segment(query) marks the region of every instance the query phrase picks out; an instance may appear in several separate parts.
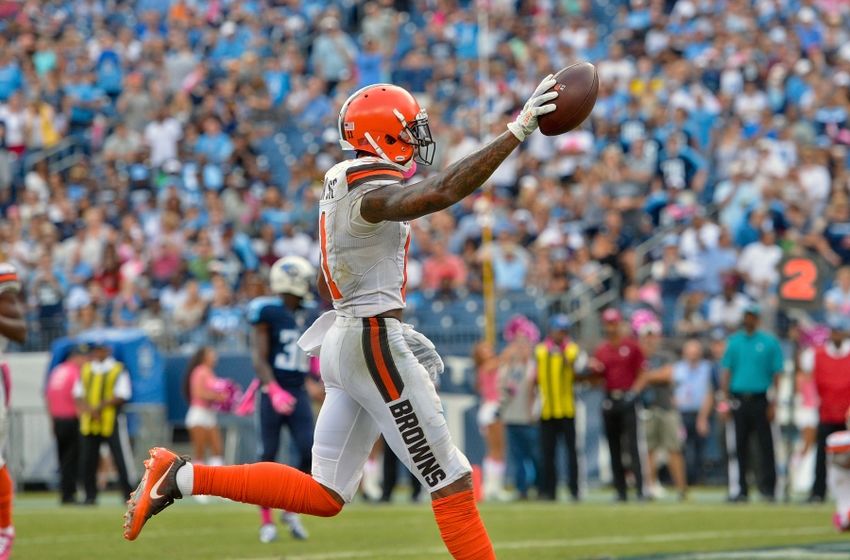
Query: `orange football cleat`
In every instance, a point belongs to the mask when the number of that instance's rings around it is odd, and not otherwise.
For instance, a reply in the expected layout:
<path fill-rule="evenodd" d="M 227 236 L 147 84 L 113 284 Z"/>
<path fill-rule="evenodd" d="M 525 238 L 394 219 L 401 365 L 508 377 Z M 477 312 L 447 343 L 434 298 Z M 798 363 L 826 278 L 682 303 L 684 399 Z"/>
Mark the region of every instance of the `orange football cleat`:
<path fill-rule="evenodd" d="M 176 476 L 178 469 L 187 463 L 189 457 L 181 457 L 164 448 L 156 447 L 150 449 L 150 459 L 144 461 L 145 472 L 138 486 L 127 502 L 128 509 L 124 516 L 124 538 L 131 541 L 137 538 L 148 519 L 153 515 L 157 514 L 183 496 L 177 487 Z"/>

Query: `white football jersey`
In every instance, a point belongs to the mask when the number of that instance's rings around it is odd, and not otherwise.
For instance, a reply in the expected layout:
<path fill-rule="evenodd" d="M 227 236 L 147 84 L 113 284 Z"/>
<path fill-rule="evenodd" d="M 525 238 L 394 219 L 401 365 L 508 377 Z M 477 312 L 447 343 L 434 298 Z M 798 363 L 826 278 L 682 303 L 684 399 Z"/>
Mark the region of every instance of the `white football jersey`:
<path fill-rule="evenodd" d="M 376 224 L 369 223 L 360 215 L 360 205 L 364 194 L 373 190 L 401 182 L 403 178 L 400 168 L 376 157 L 364 157 L 337 164 L 326 173 L 322 198 L 320 202 L 319 235 L 321 251 L 321 270 L 333 298 L 334 307 L 340 315 L 348 317 L 371 317 L 386 311 L 405 307 L 405 292 L 407 277 L 407 257 L 410 241 L 410 227 L 408 223 L 387 221 Z"/>

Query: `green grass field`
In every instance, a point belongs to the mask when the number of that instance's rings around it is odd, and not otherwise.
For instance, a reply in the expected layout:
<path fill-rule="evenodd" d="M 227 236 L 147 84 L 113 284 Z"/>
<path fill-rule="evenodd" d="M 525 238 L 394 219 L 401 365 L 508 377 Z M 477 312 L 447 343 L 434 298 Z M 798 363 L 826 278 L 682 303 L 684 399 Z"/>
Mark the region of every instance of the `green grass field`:
<path fill-rule="evenodd" d="M 283 529 L 279 541 L 264 546 L 257 541 L 258 515 L 251 506 L 224 502 L 201 505 L 187 499 L 151 520 L 137 542 L 129 543 L 121 538 L 123 508 L 114 494 L 102 495 L 100 507 L 58 507 L 54 496 L 22 495 L 16 500 L 15 517 L 18 535 L 13 558 L 45 560 L 78 559 L 264 559 L 268 560 L 419 559 L 447 558 L 428 505 L 350 505 L 335 519 L 304 518 L 311 535 L 309 542 L 294 542 Z M 650 557 L 664 553 L 754 549 L 848 540 L 835 533 L 830 524 L 831 507 L 792 505 L 725 505 L 716 493 L 704 493 L 683 504 L 672 502 L 617 505 L 607 503 L 608 495 L 599 493 L 582 505 L 533 503 L 484 504 L 481 509 L 500 559 L 541 559 Z M 850 558 L 849 547 L 842 553 L 823 558 Z M 752 552 L 734 558 L 753 558 Z M 770 557 L 798 558 L 794 555 Z"/>

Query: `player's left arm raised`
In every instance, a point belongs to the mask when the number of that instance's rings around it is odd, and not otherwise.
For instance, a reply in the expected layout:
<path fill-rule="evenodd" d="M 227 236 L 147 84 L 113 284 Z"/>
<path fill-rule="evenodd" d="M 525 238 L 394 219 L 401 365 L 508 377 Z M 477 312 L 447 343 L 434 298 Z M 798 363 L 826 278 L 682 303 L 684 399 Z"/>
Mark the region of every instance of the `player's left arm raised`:
<path fill-rule="evenodd" d="M 556 83 L 550 74 L 538 86 L 523 108 L 516 120 L 508 125 L 508 130 L 474 153 L 456 162 L 440 173 L 409 186 L 389 186 L 368 192 L 363 196 L 360 211 L 362 217 L 373 224 L 384 221 L 409 221 L 444 209 L 458 202 L 479 188 L 524 139 L 538 128 L 538 116 L 553 112 L 557 107 L 550 102 L 558 96 L 557 92 L 549 91 Z"/>

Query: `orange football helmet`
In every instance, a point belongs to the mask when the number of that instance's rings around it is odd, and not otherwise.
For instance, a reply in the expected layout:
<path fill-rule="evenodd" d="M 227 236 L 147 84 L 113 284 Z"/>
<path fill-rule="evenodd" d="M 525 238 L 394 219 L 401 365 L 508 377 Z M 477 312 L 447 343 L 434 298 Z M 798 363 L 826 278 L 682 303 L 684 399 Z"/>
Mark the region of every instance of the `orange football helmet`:
<path fill-rule="evenodd" d="M 372 154 L 397 165 L 404 166 L 412 160 L 429 166 L 433 161 L 435 145 L 431 135 L 428 116 L 426 112 L 409 92 L 402 88 L 391 84 L 377 84 L 364 87 L 350 96 L 340 110 L 338 123 L 341 147 L 345 150 L 355 150 Z"/>

